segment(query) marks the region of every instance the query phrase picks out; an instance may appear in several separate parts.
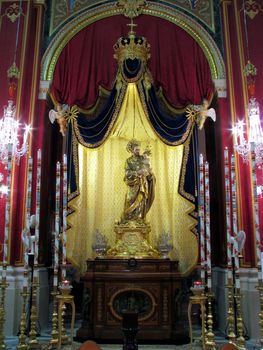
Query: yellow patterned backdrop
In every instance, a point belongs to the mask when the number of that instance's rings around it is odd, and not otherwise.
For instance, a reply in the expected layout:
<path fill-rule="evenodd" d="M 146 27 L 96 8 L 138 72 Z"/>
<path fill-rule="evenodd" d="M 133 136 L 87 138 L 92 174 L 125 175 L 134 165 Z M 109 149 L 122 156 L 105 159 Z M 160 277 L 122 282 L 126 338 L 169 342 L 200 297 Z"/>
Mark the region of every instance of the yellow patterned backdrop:
<path fill-rule="evenodd" d="M 137 89 L 136 84 L 128 84 L 126 94 L 116 123 L 110 135 L 102 146 L 92 149 L 79 145 L 79 179 L 80 195 L 69 203 L 76 210 L 69 218 L 70 228 L 68 232 L 67 254 L 69 259 L 84 272 L 86 265 L 86 260 L 93 257 L 92 248 L 95 233 L 97 229 L 107 236 L 111 245 L 115 243 L 114 223 L 120 219 L 123 210 L 126 186 L 123 180 L 125 160 L 131 155 L 126 151 L 127 142 L 133 137 L 142 142 L 142 152 L 149 143 L 152 150 L 152 167 L 156 177 L 156 197 L 147 217 L 152 229 L 150 237 L 150 242 L 154 247 L 159 234 L 164 230 L 172 233 L 174 249 L 170 256 L 174 259 L 178 259 L 181 272 L 186 275 L 196 264 L 198 257 L 198 244 L 196 236 L 191 232 L 197 221 L 187 214 L 195 209 L 193 204 L 178 194 L 178 187 L 183 155 L 183 145 L 174 147 L 164 144 L 158 137 L 152 128 L 143 110 Z"/>

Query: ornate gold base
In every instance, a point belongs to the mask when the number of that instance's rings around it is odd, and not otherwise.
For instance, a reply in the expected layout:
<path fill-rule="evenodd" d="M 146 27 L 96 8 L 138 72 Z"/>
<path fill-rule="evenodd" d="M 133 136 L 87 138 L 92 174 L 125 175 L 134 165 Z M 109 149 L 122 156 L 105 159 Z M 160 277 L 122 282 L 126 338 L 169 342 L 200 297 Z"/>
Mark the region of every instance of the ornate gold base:
<path fill-rule="evenodd" d="M 130 221 L 129 223 L 121 224 L 116 224 L 114 228 L 116 235 L 116 243 L 114 247 L 109 249 L 106 254 L 108 258 L 118 257 L 123 258 L 127 258 L 131 257 L 136 258 L 158 258 L 159 256 L 158 251 L 151 247 L 148 241 L 149 234 L 151 230 L 151 228 L 149 224 Z"/>

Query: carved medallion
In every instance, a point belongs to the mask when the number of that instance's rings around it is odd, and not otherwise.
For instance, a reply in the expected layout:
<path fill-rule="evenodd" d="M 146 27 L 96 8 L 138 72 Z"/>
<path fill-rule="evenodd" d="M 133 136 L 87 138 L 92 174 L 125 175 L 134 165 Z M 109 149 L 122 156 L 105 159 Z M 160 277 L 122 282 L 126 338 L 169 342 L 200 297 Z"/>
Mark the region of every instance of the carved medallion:
<path fill-rule="evenodd" d="M 138 16 L 142 13 L 142 8 L 147 5 L 146 1 L 142 0 L 120 0 L 117 2 L 117 6 L 122 7 L 124 12 L 123 11 L 124 16 L 131 18 L 134 18 Z"/>
<path fill-rule="evenodd" d="M 147 291 L 143 289 L 135 288 L 126 288 L 128 289 L 123 289 L 116 292 L 112 297 L 109 304 L 110 305 L 110 309 L 114 317 L 118 319 L 122 319 L 122 313 L 126 311 L 130 311 L 138 313 L 139 320 L 144 320 L 148 319 L 153 315 L 156 305 L 153 295 Z"/>
<path fill-rule="evenodd" d="M 16 21 L 23 12 L 21 7 L 15 3 L 13 3 L 6 9 L 5 13 L 8 19 L 13 23 Z"/>
<path fill-rule="evenodd" d="M 245 2 L 245 10 L 246 14 L 251 18 L 249 19 L 254 19 L 255 16 L 259 14 L 259 12 L 263 12 L 263 8 L 262 7 L 257 1 L 252 0 L 248 0 L 246 1 Z"/>

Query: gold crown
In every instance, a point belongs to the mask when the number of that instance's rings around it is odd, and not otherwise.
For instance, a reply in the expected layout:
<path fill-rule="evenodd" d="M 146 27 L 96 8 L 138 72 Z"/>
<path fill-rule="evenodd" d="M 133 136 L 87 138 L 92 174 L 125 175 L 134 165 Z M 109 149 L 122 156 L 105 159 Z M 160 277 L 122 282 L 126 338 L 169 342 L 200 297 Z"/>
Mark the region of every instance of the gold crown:
<path fill-rule="evenodd" d="M 124 60 L 129 59 L 135 59 L 135 58 L 139 59 L 144 62 L 146 62 L 150 57 L 150 45 L 144 37 L 136 37 L 136 33 L 132 30 L 128 33 L 128 37 L 120 37 L 114 46 L 114 58 L 119 61 L 118 62 L 119 64 L 123 62 Z"/>

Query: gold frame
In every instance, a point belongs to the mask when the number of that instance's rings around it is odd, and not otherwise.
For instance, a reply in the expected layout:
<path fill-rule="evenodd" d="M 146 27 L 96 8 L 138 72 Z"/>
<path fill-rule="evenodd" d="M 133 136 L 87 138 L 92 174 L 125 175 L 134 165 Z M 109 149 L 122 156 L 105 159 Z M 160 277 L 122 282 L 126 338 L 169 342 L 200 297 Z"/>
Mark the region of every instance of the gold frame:
<path fill-rule="evenodd" d="M 136 287 L 134 287 L 130 286 L 132 287 L 127 287 L 119 290 L 117 291 L 112 295 L 108 304 L 109 307 L 111 312 L 114 317 L 120 320 L 122 319 L 115 311 L 113 307 L 113 302 L 115 297 L 119 294 L 125 292 L 132 291 L 136 291 L 144 293 L 148 295 L 151 300 L 152 304 L 152 310 L 145 316 L 141 318 L 138 315 L 138 321 L 144 321 L 150 318 L 153 314 L 157 305 L 157 304 L 153 295 L 148 291 L 142 288 Z"/>

